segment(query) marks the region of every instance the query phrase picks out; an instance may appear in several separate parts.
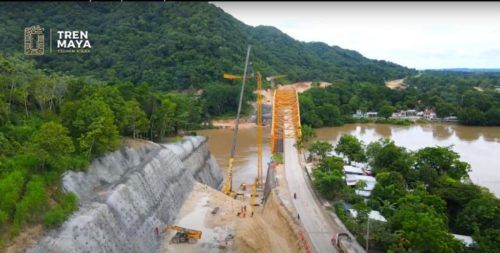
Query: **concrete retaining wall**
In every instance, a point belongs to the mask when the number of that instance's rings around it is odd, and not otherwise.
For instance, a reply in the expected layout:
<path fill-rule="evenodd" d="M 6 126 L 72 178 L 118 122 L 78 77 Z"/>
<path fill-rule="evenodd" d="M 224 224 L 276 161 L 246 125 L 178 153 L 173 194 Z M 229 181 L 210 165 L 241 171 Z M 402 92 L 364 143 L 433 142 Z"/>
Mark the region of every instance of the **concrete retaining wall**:
<path fill-rule="evenodd" d="M 205 137 L 184 137 L 181 142 L 174 144 L 159 144 L 151 143 L 140 148 L 124 148 L 93 161 L 87 172 L 69 172 L 64 175 L 63 182 L 64 190 L 76 193 L 80 202 L 80 208 L 60 228 L 51 231 L 32 249 L 27 252 L 33 253 L 52 252 L 145 252 L 156 252 L 160 245 L 160 238 L 155 235 L 155 227 L 161 227 L 171 223 L 175 218 L 182 204 L 191 191 L 195 180 L 217 189 L 221 187 L 223 176 L 214 158 L 208 150 Z"/>

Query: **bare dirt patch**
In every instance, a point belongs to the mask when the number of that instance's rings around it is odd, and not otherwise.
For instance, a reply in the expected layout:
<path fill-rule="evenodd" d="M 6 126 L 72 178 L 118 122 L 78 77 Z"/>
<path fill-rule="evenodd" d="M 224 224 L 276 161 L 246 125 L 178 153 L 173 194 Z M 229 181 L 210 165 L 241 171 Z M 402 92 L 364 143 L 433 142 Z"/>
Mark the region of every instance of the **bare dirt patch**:
<path fill-rule="evenodd" d="M 405 88 L 404 84 L 404 80 L 406 79 L 402 78 L 404 79 L 398 79 L 385 82 L 385 86 L 388 88 L 393 89 L 403 89 Z"/>
<path fill-rule="evenodd" d="M 5 249 L 5 253 L 20 253 L 25 252 L 29 249 L 35 246 L 38 241 L 42 236 L 45 231 L 43 225 L 37 224 L 26 228 L 16 237 L 8 244 L 7 244 Z"/>
<path fill-rule="evenodd" d="M 212 120 L 212 125 L 217 128 L 233 128 L 235 127 L 236 119 L 232 118 L 230 119 L 224 119 L 216 120 Z M 250 122 L 250 119 L 247 117 L 243 118 L 240 118 L 239 127 L 239 129 L 244 129 L 256 127 L 256 126 L 255 122 Z"/>
<path fill-rule="evenodd" d="M 164 238 L 159 252 L 187 252 L 239 252 L 246 253 L 255 252 L 259 253 L 270 252 L 301 252 L 296 244 L 297 238 L 284 219 L 280 218 L 276 207 L 272 204 L 267 207 L 255 207 L 253 217 L 250 216 L 251 210 L 247 205 L 247 216 L 238 218 L 237 213 L 245 202 L 231 198 L 220 192 L 197 182 L 192 192 L 183 205 L 174 225 L 200 230 L 202 231 L 202 238 L 196 244 L 169 244 L 170 238 L 174 235 L 174 231 L 164 234 Z M 210 211 L 219 206 L 218 212 L 214 214 Z M 235 238 L 226 241 L 225 239 L 230 237 L 229 234 Z"/>

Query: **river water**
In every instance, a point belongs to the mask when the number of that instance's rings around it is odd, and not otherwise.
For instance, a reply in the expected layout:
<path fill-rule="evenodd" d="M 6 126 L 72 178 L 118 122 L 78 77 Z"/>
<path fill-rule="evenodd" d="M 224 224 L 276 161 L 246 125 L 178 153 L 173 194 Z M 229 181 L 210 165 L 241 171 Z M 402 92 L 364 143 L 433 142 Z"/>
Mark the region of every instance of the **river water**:
<path fill-rule="evenodd" d="M 419 124 L 408 126 L 399 126 L 384 124 L 349 124 L 339 127 L 335 127 L 316 129 L 317 139 L 324 140 L 336 144 L 342 134 L 349 133 L 357 137 L 366 144 L 384 137 L 392 139 L 398 146 L 402 146 L 412 151 L 431 146 L 449 146 L 453 144 L 452 149 L 460 155 L 460 159 L 469 163 L 471 167 L 470 178 L 475 183 L 489 188 L 496 196 L 500 198 L 500 127 L 473 127 L 450 124 L 439 124 Z M 257 156 L 256 127 L 246 129 L 239 129 L 237 143 L 237 151 L 235 157 L 233 187 L 255 177 L 257 172 Z M 199 130 L 197 134 L 209 137 L 208 143 L 210 151 L 214 154 L 221 169 L 227 169 L 232 137 L 232 130 L 228 129 Z M 269 127 L 264 128 L 263 163 L 264 170 L 270 159 L 270 150 L 269 146 L 270 132 Z"/>

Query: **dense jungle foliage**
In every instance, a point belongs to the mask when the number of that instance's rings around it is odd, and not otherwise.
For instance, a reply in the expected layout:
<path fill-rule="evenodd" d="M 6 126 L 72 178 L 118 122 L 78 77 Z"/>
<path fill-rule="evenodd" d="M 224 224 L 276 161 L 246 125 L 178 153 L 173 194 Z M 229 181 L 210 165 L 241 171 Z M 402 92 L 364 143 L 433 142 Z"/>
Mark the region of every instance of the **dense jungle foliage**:
<path fill-rule="evenodd" d="M 460 156 L 450 147 L 428 147 L 412 152 L 397 145 L 389 139 L 381 139 L 366 145 L 352 135 L 342 135 L 335 147 L 327 142 L 318 141 L 310 144 L 309 151 L 316 165 L 313 171 L 314 185 L 318 192 L 327 199 L 335 202 L 336 212 L 351 232 L 355 234 L 359 242 L 364 246 L 366 241 L 368 214 L 371 210 L 378 210 L 388 221 L 370 220 L 370 248 L 376 248 L 385 252 L 447 252 L 451 253 L 462 252 L 496 252 L 500 246 L 500 201 L 486 188 L 473 184 L 469 178 L 470 165 L 460 160 Z M 343 166 L 354 161 L 368 163 L 376 177 L 376 184 L 367 200 L 356 194 L 356 190 L 363 190 L 367 185 L 359 182 L 351 187 L 346 184 Z M 475 242 L 471 247 L 466 247 L 450 234 L 471 235 Z M 356 218 L 351 217 L 344 207 L 343 202 L 348 202 L 358 213 Z M 334 150 L 338 156 L 327 155 Z"/>

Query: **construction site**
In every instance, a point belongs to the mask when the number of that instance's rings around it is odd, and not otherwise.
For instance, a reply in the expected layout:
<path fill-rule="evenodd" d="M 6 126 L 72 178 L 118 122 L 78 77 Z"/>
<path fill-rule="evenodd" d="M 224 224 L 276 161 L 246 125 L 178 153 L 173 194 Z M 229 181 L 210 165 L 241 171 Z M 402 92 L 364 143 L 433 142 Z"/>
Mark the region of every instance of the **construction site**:
<path fill-rule="evenodd" d="M 288 85 L 274 85 L 274 79 L 283 76 L 267 77 L 272 89 L 262 90 L 262 78 L 259 72 L 248 73 L 248 64 L 251 47 L 249 46 L 243 75 L 224 74 L 224 78 L 232 80 L 242 80 L 239 108 L 235 120 L 225 122 L 218 127 L 233 129 L 232 143 L 227 163 L 221 162 L 226 176 L 221 191 L 197 183 L 181 208 L 174 227 L 168 226 L 158 230 L 163 239 L 160 252 L 364 252 L 333 212 L 328 211 L 312 189 L 311 179 L 305 168 L 305 164 L 294 143 L 301 136 L 300 113 L 297 94 L 311 88 L 311 83 L 300 83 Z M 244 129 L 252 128 L 246 131 L 256 131 L 257 151 L 257 160 L 249 162 L 246 167 L 235 171 L 235 159 L 240 121 L 241 104 L 245 82 L 255 77 L 257 85 L 256 93 L 257 99 L 255 104 L 256 116 L 254 121 L 244 120 Z M 266 155 L 277 154 L 283 157 L 283 162 L 274 161 L 268 157 L 263 165 L 263 145 L 268 149 Z M 270 106 L 270 114 L 263 117 L 263 106 Z M 178 243 L 178 236 L 185 237 L 186 243 Z M 321 82 L 320 86 L 327 86 L 331 84 Z M 263 137 L 263 128 L 269 136 Z"/>
<path fill-rule="evenodd" d="M 263 92 L 261 72 L 248 69 L 251 49 L 249 45 L 243 75 L 224 74 L 224 79 L 241 80 L 241 89 L 236 119 L 227 126 L 232 128 L 231 137 L 231 146 L 227 148 L 227 162 L 213 156 L 207 144 L 207 137 L 197 136 L 184 137 L 180 142 L 168 144 L 158 144 L 146 141 L 132 144 L 96 160 L 86 172 L 70 172 L 64 175 L 63 182 L 64 189 L 75 193 L 81 201 L 81 208 L 61 227 L 51 232 L 35 244 L 28 252 L 82 252 L 86 251 L 135 252 L 315 252 L 364 252 L 327 204 L 316 195 L 301 152 L 295 145 L 301 134 L 300 111 L 297 94 L 311 87 L 311 83 L 299 83 L 291 85 L 276 85 L 273 79 L 281 76 L 267 78 L 271 83 L 271 88 Z M 257 84 L 254 120 L 244 120 L 249 126 L 244 131 L 256 133 L 252 140 L 257 142 L 257 150 L 248 151 L 257 153 L 257 159 L 247 162 L 244 168 L 240 166 L 242 162 L 237 154 L 242 99 L 245 85 L 252 78 Z M 264 117 L 262 108 L 267 108 Z"/>

